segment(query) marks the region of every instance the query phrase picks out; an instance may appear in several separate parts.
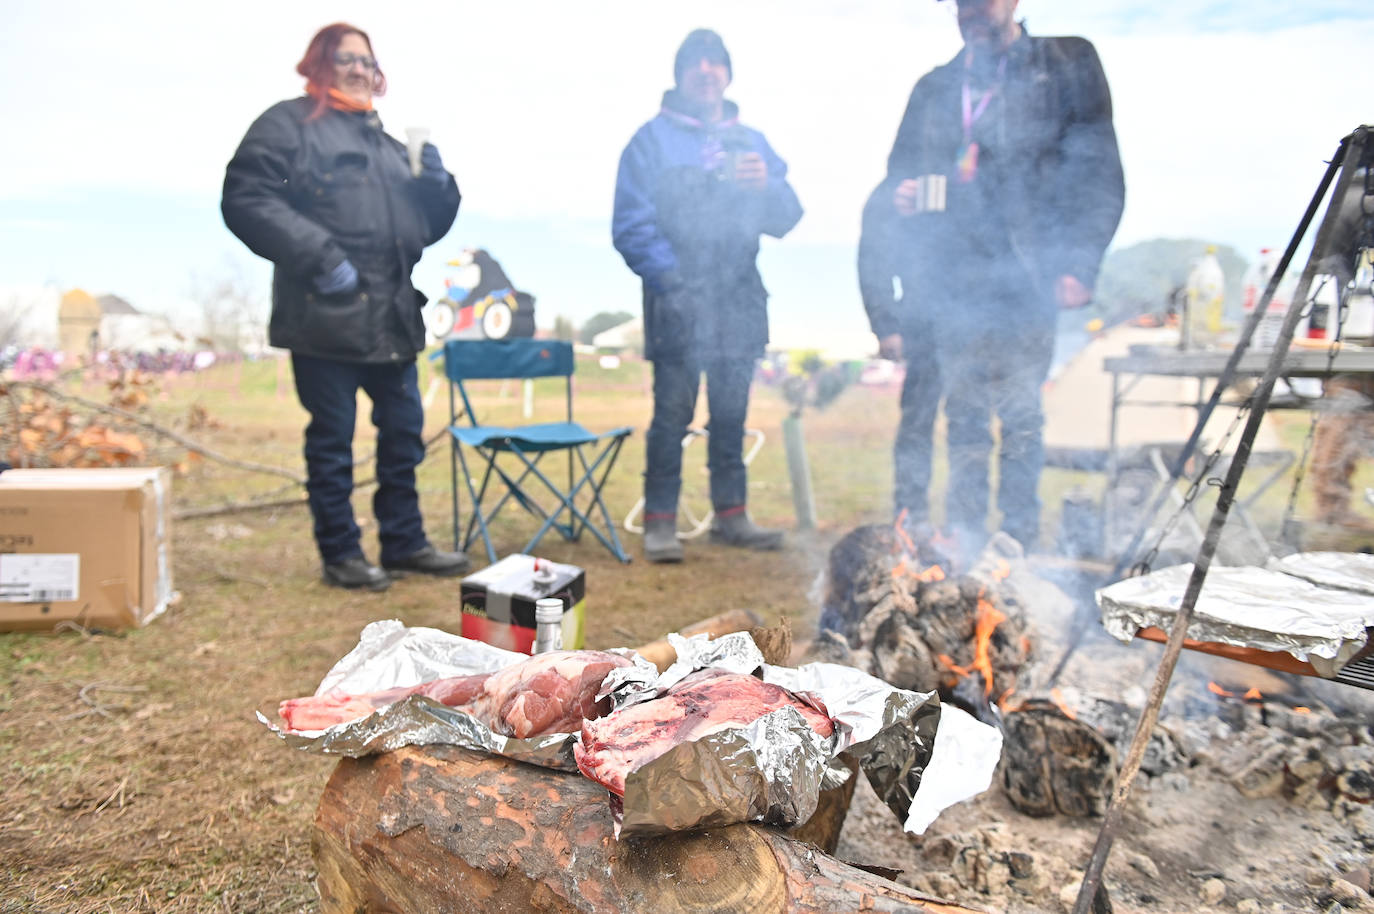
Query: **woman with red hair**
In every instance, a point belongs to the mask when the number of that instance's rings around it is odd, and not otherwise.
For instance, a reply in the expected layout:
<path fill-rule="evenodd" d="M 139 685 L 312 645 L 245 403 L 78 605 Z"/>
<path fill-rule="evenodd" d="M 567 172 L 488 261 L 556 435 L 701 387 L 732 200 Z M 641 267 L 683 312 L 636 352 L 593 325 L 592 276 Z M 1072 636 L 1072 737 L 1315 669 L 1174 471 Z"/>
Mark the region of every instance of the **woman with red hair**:
<path fill-rule="evenodd" d="M 304 436 L 308 495 L 326 583 L 343 588 L 385 590 L 394 574 L 459 575 L 471 567 L 466 555 L 435 550 L 425 535 L 415 485 L 415 468 L 424 457 L 423 418 L 415 361 L 426 340 L 420 310 L 426 299 L 411 283 L 411 272 L 426 248 L 444 236 L 456 216 L 461 194 L 433 144 L 424 144 L 419 175 L 412 174 L 405 145 L 385 134 L 371 101 L 386 90 L 386 81 L 365 31 L 339 22 L 317 32 L 296 69 L 307 80 L 305 96 L 275 104 L 252 124 L 227 168 L 221 208 L 227 227 L 255 253 L 274 263 L 270 344 L 290 351 L 299 399 L 311 417 Z M 371 419 L 377 430 L 375 514 L 378 522 L 382 569 L 365 559 L 351 502 L 357 389 L 362 388 L 372 401 Z"/>

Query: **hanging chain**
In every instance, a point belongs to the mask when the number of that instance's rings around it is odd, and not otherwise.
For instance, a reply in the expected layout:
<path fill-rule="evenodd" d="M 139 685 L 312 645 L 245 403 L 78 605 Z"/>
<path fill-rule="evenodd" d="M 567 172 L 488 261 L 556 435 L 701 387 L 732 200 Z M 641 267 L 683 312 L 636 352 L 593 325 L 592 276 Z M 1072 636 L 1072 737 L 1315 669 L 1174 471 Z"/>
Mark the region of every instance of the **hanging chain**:
<path fill-rule="evenodd" d="M 1309 423 L 1281 522 L 1279 533 L 1282 543 L 1297 547 L 1297 532 L 1293 522 L 1297 499 L 1305 477 L 1322 410 L 1314 405 Z M 1328 331 L 1330 338 L 1323 378 L 1330 378 L 1333 374 L 1334 361 L 1341 348 L 1341 337 L 1344 324 L 1349 312 L 1349 297 L 1347 288 L 1336 288 L 1337 310 L 1334 329 L 1328 318 Z M 1316 302 L 1316 296 L 1332 277 L 1325 277 L 1309 300 L 1307 307 L 1309 312 Z"/>
<path fill-rule="evenodd" d="M 1149 573 L 1164 543 L 1185 512 L 1190 510 L 1203 485 L 1219 487 L 1225 482 L 1220 478 L 1209 475 L 1220 458 L 1229 442 L 1251 408 L 1253 397 L 1252 393 L 1237 407 L 1236 414 L 1216 446 L 1207 456 L 1199 472 L 1193 477 L 1178 509 L 1168 518 L 1151 548 L 1142 559 L 1131 567 L 1129 576 L 1141 576 Z"/>

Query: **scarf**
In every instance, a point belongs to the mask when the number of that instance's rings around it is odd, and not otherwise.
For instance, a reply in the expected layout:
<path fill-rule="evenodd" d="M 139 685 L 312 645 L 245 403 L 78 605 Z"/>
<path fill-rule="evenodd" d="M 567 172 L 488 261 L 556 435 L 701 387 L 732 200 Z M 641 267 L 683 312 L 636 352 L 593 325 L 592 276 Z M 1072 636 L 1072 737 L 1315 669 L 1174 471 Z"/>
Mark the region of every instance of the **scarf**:
<path fill-rule="evenodd" d="M 339 111 L 356 113 L 371 111 L 373 107 L 370 101 L 366 104 L 360 103 L 336 88 L 332 87 L 325 90 L 313 82 L 307 82 L 306 93 L 318 100 L 323 98 L 329 107 Z"/>

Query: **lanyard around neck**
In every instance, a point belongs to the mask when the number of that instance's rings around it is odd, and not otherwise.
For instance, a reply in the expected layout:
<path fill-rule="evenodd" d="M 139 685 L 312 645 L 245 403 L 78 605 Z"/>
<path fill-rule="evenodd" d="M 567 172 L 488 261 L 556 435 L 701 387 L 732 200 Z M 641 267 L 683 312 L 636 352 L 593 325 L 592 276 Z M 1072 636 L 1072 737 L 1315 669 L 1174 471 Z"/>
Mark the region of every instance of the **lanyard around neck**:
<path fill-rule="evenodd" d="M 1006 54 L 999 59 L 995 84 L 982 96 L 975 110 L 972 104 L 972 94 L 970 84 L 970 74 L 972 62 L 972 55 L 965 57 L 965 75 L 962 87 L 962 122 L 965 145 L 971 142 L 973 125 L 979 120 L 996 94 L 1000 91 L 1006 68 Z"/>

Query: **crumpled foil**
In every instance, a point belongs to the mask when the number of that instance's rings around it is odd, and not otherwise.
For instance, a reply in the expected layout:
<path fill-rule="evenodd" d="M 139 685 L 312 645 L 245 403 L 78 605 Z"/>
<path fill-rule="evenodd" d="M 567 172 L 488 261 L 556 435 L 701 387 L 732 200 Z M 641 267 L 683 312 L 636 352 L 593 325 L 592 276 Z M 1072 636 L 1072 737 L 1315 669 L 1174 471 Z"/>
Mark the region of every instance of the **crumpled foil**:
<path fill-rule="evenodd" d="M 625 799 L 612 798 L 620 835 L 642 835 L 756 819 L 782 825 L 805 821 L 815 810 L 821 789 L 843 785 L 850 771 L 838 758 L 843 754 L 856 759 L 880 798 L 905 822 L 933 750 L 941 709 L 937 694 L 900 690 L 859 670 L 838 664 L 812 663 L 796 669 L 767 665 L 748 633 L 734 633 L 719 638 L 668 636 L 679 658 L 656 679 L 625 686 L 631 674 L 617 669 L 621 682 L 601 691 L 613 695 L 617 708 L 659 696 L 696 670 L 712 667 L 746 675 L 761 670 L 763 681 L 784 687 L 828 717 L 836 724 L 834 736 L 827 740 L 815 734 L 799 713 L 783 708 L 746 727 L 726 730 L 677 747 L 626 776 Z M 946 793 L 934 784 L 928 803 L 941 809 L 968 796 L 959 789 Z M 996 767 L 997 752 L 985 768 Z"/>
<path fill-rule="evenodd" d="M 625 801 L 611 797 L 620 835 L 640 835 L 754 820 L 786 825 L 807 820 L 814 812 L 822 789 L 841 786 L 850 774 L 840 754 L 856 759 L 881 798 L 903 820 L 908 831 L 922 831 L 937 812 L 988 787 L 1001 750 L 996 730 L 970 719 L 959 740 L 937 738 L 942 710 L 936 694 L 903 691 L 851 667 L 816 662 L 796 669 L 767 665 L 748 633 L 718 637 L 669 635 L 679 659 L 662 673 L 633 651 L 615 650 L 635 664 L 611 671 L 600 693 L 618 708 L 655 698 L 696 670 L 713 667 L 748 675 L 761 670 L 765 681 L 787 688 L 834 721 L 834 737 L 820 738 L 795 709 L 783 708 L 743 727 L 722 731 L 676 748 L 627 775 Z M 408 745 L 451 744 L 561 770 L 576 770 L 571 753 L 579 734 L 552 734 L 523 741 L 495 734 L 470 715 L 422 696 L 411 696 L 362 719 L 315 732 L 285 732 L 259 712 L 258 718 L 288 744 L 303 750 L 356 757 Z M 453 676 L 494 671 L 526 657 L 430 628 L 407 628 L 397 620 L 367 625 L 357 646 L 327 673 L 316 692 L 366 693 Z M 951 775 L 934 781 L 923 777 L 938 745 L 942 754 L 939 767 Z"/>
<path fill-rule="evenodd" d="M 1269 569 L 1298 577 L 1321 586 L 1355 591 L 1374 596 L 1374 555 L 1359 553 L 1325 552 L 1295 553 L 1281 558 L 1270 558 L 1266 565 Z"/>
<path fill-rule="evenodd" d="M 1208 571 L 1188 632 L 1189 638 L 1263 650 L 1285 652 L 1312 665 L 1320 675 L 1331 677 L 1366 644 L 1368 627 L 1374 623 L 1374 598 L 1357 592 L 1320 586 L 1289 574 L 1263 568 L 1214 566 Z M 1096 596 L 1106 630 L 1121 641 L 1131 641 L 1141 627 L 1153 626 L 1170 631 L 1194 567 L 1184 564 L 1161 569 L 1144 576 L 1127 579 L 1097 591 Z"/>
<path fill-rule="evenodd" d="M 830 756 L 830 740 L 817 735 L 795 708 L 784 707 L 740 728 L 719 731 L 692 742 L 681 743 L 627 775 L 624 798 L 611 796 L 619 837 L 652 835 L 691 828 L 714 827 L 752 820 L 784 825 L 805 821 L 814 813 Z"/>
<path fill-rule="evenodd" d="M 409 745 L 446 744 L 492 753 L 550 768 L 576 771 L 572 750 L 577 734 L 552 734 L 521 740 L 494 733 L 474 717 L 424 696 L 410 696 L 364 718 L 317 731 L 284 731 L 258 711 L 257 718 L 293 748 L 356 758 Z M 331 668 L 313 694 L 320 695 L 335 690 L 352 694 L 374 692 L 397 686 L 409 686 L 448 677 L 493 672 L 528 657 L 432 628 L 408 627 L 396 619 L 373 622 L 363 629 L 358 645 Z"/>

